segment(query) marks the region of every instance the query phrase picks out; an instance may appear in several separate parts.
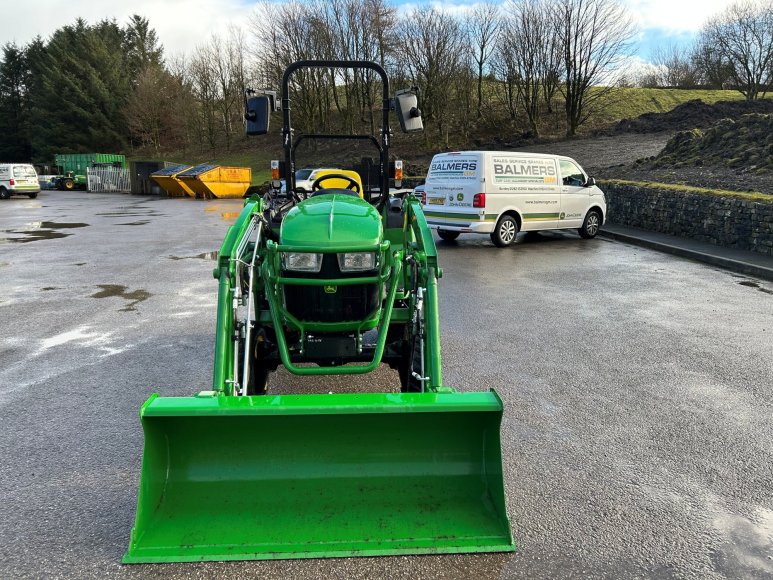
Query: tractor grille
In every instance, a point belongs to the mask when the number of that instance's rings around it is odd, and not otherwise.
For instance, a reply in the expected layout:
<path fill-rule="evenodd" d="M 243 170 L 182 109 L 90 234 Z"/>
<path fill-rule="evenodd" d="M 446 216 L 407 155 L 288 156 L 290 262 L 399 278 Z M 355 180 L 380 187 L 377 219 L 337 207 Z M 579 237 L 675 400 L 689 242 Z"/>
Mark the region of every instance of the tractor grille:
<path fill-rule="evenodd" d="M 285 305 L 290 314 L 302 321 L 311 322 L 348 322 L 362 320 L 378 306 L 378 286 L 373 284 L 337 286 L 334 292 L 321 286 L 302 286 L 284 285 Z M 283 272 L 283 276 L 303 278 L 354 278 L 374 275 L 374 272 L 343 274 L 339 271 L 336 254 L 326 254 L 323 258 L 321 271 L 317 274 L 294 272 Z"/>

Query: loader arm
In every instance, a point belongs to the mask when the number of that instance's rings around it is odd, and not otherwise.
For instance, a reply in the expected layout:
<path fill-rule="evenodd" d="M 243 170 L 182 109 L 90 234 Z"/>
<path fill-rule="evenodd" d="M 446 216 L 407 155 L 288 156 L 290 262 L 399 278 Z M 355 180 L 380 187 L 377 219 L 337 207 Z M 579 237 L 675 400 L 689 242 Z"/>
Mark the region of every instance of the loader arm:
<path fill-rule="evenodd" d="M 244 256 L 237 255 L 239 248 L 246 249 L 245 238 L 258 218 L 262 218 L 263 202 L 261 198 L 249 198 L 234 224 L 230 226 L 218 253 L 217 265 L 212 274 L 218 281 L 218 292 L 213 381 L 213 391 L 229 395 L 233 395 L 235 362 L 234 343 L 234 293 L 240 261 Z M 251 251 L 258 251 L 257 246 Z"/>

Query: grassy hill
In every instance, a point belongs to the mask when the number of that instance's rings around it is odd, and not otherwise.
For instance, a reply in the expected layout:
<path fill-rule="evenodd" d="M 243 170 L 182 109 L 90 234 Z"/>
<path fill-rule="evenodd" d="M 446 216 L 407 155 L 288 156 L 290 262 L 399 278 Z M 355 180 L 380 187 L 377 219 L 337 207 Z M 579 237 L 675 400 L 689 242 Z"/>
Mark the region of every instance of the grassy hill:
<path fill-rule="evenodd" d="M 732 90 L 665 89 L 653 88 L 620 88 L 612 91 L 605 100 L 605 107 L 595 120 L 595 124 L 613 123 L 622 119 L 631 119 L 646 113 L 661 113 L 669 111 L 679 105 L 698 98 L 709 105 L 719 101 L 742 100 L 743 96 L 740 92 Z"/>
<path fill-rule="evenodd" d="M 700 90 L 633 88 L 616 88 L 606 95 L 600 111 L 581 128 L 581 136 L 613 125 L 623 119 L 632 119 L 647 113 L 663 113 L 694 99 L 699 99 L 706 103 L 714 103 L 718 101 L 735 101 L 744 98 L 737 91 L 725 90 Z M 271 134 L 262 137 L 238 139 L 231 151 L 218 151 L 195 153 L 173 152 L 163 155 L 162 159 L 193 164 L 211 162 L 223 165 L 251 167 L 253 184 L 265 183 L 270 177 L 270 159 L 282 158 L 279 135 L 281 114 L 273 113 Z M 506 149 L 520 138 L 518 124 L 489 123 L 481 122 L 467 138 L 462 138 L 460 133 L 452 133 L 448 148 L 486 147 L 488 143 Z M 414 135 L 406 136 L 395 131 L 393 142 L 393 153 L 406 160 L 423 159 L 444 147 L 438 145 L 428 144 L 426 139 Z M 562 139 L 564 131 L 561 96 L 554 104 L 554 114 L 544 116 L 542 138 L 548 140 Z M 496 103 L 492 103 L 492 116 L 497 114 Z M 431 133 L 434 127 L 428 123 L 427 131 Z M 137 158 L 147 159 L 147 156 L 137 154 Z M 393 118 L 393 126 L 398 125 Z"/>

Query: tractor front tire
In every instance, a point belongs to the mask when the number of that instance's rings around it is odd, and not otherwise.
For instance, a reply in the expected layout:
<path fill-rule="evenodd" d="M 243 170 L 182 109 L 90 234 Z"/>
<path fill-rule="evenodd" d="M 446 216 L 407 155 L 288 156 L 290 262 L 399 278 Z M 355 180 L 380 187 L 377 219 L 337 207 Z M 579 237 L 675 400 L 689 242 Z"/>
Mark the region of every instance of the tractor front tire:
<path fill-rule="evenodd" d="M 63 189 L 68 191 L 72 191 L 74 188 L 74 181 L 71 179 L 65 179 L 63 183 Z"/>
<path fill-rule="evenodd" d="M 421 351 L 420 338 L 410 337 L 410 347 L 407 349 L 406 356 L 401 363 L 399 368 L 399 372 L 401 387 L 401 392 L 405 393 L 412 392 L 422 392 L 422 382 L 413 375 L 414 372 L 420 376 L 422 376 L 423 369 L 421 367 Z"/>
<path fill-rule="evenodd" d="M 269 371 L 264 361 L 257 359 L 253 359 L 250 369 L 250 376 L 247 383 L 247 395 L 251 396 L 260 395 L 266 395 L 268 388 L 268 381 Z"/>

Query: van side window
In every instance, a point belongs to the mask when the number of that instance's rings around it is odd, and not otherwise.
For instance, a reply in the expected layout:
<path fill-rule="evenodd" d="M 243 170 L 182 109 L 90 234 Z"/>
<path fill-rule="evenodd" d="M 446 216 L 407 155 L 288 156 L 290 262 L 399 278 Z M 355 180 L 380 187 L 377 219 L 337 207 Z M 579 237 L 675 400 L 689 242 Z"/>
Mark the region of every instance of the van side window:
<path fill-rule="evenodd" d="M 560 167 L 563 178 L 563 184 L 569 186 L 581 186 L 585 183 L 586 179 L 583 173 L 578 166 L 570 161 L 561 159 L 560 162 Z"/>

